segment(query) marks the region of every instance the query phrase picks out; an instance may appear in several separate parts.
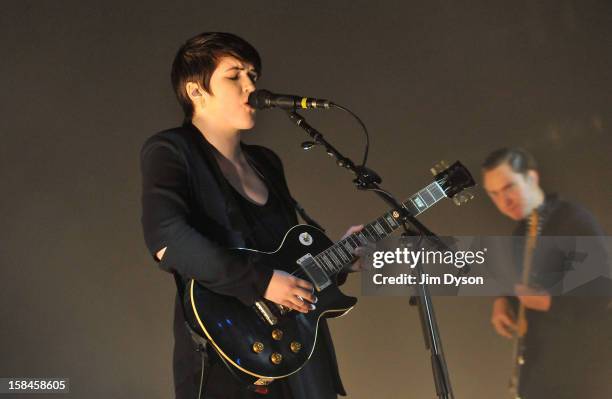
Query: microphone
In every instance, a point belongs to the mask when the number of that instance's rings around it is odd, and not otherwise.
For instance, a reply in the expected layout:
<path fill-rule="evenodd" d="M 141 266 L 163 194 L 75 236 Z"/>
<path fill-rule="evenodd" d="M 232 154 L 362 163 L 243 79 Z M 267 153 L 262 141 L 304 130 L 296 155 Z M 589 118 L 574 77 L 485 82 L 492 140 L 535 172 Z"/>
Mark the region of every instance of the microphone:
<path fill-rule="evenodd" d="M 293 95 L 280 94 L 276 94 L 264 89 L 260 89 L 253 92 L 249 95 L 248 102 L 249 105 L 256 109 L 263 109 L 276 108 L 292 110 L 299 109 L 329 109 L 333 104 L 330 100 L 312 98 Z"/>

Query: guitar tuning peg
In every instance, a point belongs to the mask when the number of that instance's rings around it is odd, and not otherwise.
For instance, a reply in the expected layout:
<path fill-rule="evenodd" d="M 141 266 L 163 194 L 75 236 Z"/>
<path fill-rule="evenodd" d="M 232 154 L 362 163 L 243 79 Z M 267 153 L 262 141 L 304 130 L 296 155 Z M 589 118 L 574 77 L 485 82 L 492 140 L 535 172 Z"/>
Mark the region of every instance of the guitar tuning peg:
<path fill-rule="evenodd" d="M 443 171 L 445 168 L 443 167 L 441 162 L 435 164 L 434 165 L 431 169 L 432 173 L 435 175 Z"/>
<path fill-rule="evenodd" d="M 455 204 L 455 205 L 460 206 L 462 204 L 460 199 L 458 195 L 455 195 L 452 199 Z"/>
<path fill-rule="evenodd" d="M 466 191 L 461 194 L 461 196 L 460 201 L 465 204 L 474 198 L 474 196 L 471 192 L 467 191 Z"/>
<path fill-rule="evenodd" d="M 448 168 L 449 165 L 448 164 L 445 160 L 441 160 L 440 162 L 440 166 L 443 170 L 444 169 Z"/>

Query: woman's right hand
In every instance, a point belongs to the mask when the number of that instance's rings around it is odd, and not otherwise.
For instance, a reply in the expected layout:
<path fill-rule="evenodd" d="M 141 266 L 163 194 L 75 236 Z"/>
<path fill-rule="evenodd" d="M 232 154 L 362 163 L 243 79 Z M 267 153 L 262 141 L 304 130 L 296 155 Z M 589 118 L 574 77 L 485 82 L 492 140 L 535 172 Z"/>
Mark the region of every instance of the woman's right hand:
<path fill-rule="evenodd" d="M 314 293 L 314 287 L 310 282 L 298 278 L 290 274 L 280 270 L 275 270 L 264 295 L 264 298 L 276 303 L 303 313 L 308 313 L 309 310 L 314 310 L 317 299 Z"/>

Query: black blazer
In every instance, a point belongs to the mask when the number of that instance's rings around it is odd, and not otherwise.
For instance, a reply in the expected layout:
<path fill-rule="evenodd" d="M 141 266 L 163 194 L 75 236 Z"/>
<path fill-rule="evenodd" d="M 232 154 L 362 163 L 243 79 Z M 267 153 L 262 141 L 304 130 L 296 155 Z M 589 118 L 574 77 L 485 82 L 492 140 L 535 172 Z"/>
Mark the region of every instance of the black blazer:
<path fill-rule="evenodd" d="M 254 267 L 248 257 L 230 252 L 228 248 L 245 247 L 251 231 L 241 214 L 229 184 L 224 177 L 214 157 L 215 148 L 208 142 L 196 127 L 189 123 L 181 127 L 157 133 L 148 139 L 141 150 L 142 192 L 142 223 L 146 245 L 156 261 L 155 255 L 160 249 L 167 247 L 159 266 L 166 271 L 178 274 L 183 284 L 190 279 L 196 279 L 206 287 L 221 294 L 233 296 L 250 306 L 264 294 L 272 275 L 272 270 Z M 298 223 L 295 210 L 296 205 L 289 192 L 285 179 L 281 161 L 275 153 L 265 147 L 242 144 L 245 155 L 252 166 L 260 173 L 269 189 L 282 199 L 284 213 L 290 226 Z M 175 385 L 182 378 L 181 373 L 190 374 L 199 372 L 199 364 L 195 363 L 197 370 L 190 370 L 191 366 L 179 364 L 187 359 L 194 359 L 191 349 L 192 345 L 184 323 L 178 299 L 175 311 Z M 337 393 L 345 394 L 340 379 L 330 334 L 325 321 L 321 325 L 321 338 L 326 347 Z M 343 283 L 347 275 L 339 276 L 339 282 Z"/>

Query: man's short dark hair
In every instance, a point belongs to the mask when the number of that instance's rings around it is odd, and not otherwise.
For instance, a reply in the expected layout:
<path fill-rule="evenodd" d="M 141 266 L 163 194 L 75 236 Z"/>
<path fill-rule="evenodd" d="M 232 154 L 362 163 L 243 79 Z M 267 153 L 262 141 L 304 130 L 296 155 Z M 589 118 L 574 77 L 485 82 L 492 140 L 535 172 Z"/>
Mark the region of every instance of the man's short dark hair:
<path fill-rule="evenodd" d="M 222 56 L 232 56 L 243 62 L 252 64 L 257 75 L 261 75 L 261 59 L 256 49 L 246 41 L 238 36 L 230 33 L 216 32 L 204 32 L 187 40 L 179 49 L 174 59 L 172 66 L 171 79 L 174 91 L 180 104 L 184 111 L 186 120 L 191 119 L 193 115 L 193 105 L 185 90 L 187 82 L 198 82 L 206 92 L 210 93 L 210 79 Z"/>
<path fill-rule="evenodd" d="M 515 173 L 525 174 L 530 170 L 537 170 L 537 164 L 534 157 L 527 151 L 521 148 L 515 147 L 511 147 L 509 148 L 502 148 L 494 151 L 488 155 L 482 164 L 482 168 L 483 172 L 489 171 L 503 164 L 507 163 Z"/>

